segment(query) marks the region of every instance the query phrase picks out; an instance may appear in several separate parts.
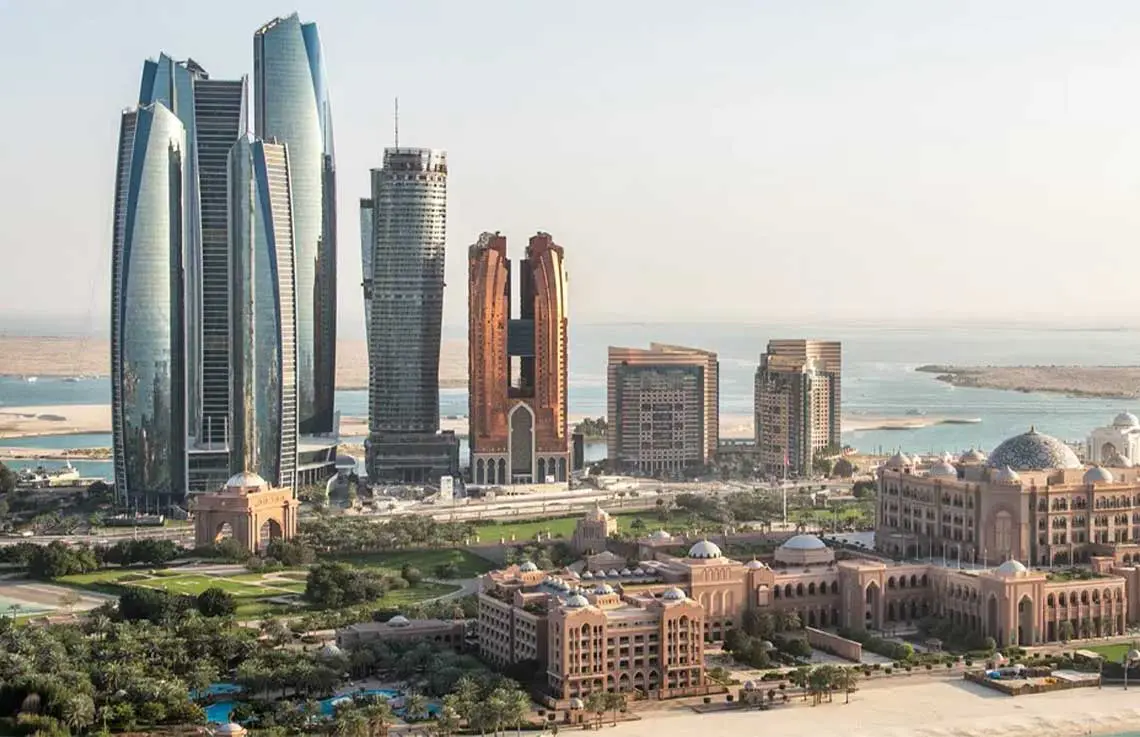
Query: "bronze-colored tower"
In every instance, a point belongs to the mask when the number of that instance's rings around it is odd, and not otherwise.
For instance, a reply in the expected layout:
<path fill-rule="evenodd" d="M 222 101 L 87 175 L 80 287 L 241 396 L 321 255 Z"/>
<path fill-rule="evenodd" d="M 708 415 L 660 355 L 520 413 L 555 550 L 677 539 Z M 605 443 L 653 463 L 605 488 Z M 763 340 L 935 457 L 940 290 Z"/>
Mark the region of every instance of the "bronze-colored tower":
<path fill-rule="evenodd" d="M 506 257 L 506 238 L 498 234 L 484 233 L 469 250 L 469 397 L 471 477 L 475 484 L 543 483 L 549 480 L 567 481 L 570 463 L 568 442 L 566 277 L 562 248 L 543 232 L 531 237 L 519 278 L 519 317 L 511 318 L 510 260 Z"/>

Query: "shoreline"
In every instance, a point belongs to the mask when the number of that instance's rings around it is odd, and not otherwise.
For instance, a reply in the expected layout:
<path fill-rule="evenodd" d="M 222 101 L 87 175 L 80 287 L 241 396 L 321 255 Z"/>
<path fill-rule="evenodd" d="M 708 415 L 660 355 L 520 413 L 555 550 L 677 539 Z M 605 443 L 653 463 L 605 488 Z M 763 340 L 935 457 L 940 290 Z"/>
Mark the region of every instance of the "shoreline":
<path fill-rule="evenodd" d="M 936 380 L 961 388 L 978 388 L 1029 393 L 1051 393 L 1077 398 L 1089 398 L 1130 400 L 1140 398 L 1140 366 L 964 366 L 930 364 L 917 367 L 915 371 L 934 375 Z"/>

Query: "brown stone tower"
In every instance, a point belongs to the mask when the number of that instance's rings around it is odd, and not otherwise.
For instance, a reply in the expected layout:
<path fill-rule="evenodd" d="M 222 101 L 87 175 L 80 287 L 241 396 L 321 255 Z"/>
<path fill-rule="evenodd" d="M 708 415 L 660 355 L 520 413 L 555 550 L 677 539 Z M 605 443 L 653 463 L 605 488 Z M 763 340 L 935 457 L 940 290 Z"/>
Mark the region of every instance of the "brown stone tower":
<path fill-rule="evenodd" d="M 506 255 L 506 238 L 498 234 L 484 233 L 469 250 L 469 396 L 471 479 L 476 484 L 566 482 L 570 470 L 567 401 L 567 347 L 566 280 L 563 249 L 543 232 L 531 237 L 519 277 L 519 316 L 512 317 L 510 262 Z"/>

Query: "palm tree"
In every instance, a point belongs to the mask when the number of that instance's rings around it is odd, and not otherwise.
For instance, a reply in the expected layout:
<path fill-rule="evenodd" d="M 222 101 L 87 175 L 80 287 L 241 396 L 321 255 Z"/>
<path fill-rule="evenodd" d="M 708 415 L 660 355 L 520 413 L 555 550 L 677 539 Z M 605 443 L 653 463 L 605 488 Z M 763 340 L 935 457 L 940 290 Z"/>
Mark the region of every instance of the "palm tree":
<path fill-rule="evenodd" d="M 850 693 L 856 689 L 858 680 L 858 672 L 852 668 L 840 668 L 833 674 L 833 687 L 844 690 L 845 696 L 845 704 L 849 703 Z"/>
<path fill-rule="evenodd" d="M 589 694 L 586 700 L 585 704 L 587 711 L 593 712 L 596 716 L 597 726 L 600 727 L 603 715 L 607 708 L 607 702 L 606 693 L 602 691 L 594 691 Z"/>
<path fill-rule="evenodd" d="M 605 693 L 606 706 L 612 711 L 612 724 L 616 726 L 617 716 L 618 712 L 626 708 L 627 698 L 625 694 L 620 692 Z"/>
<path fill-rule="evenodd" d="M 95 705 L 91 697 L 85 694 L 76 694 L 69 697 L 64 701 L 61 711 L 62 720 L 71 730 L 78 732 L 83 730 L 95 721 Z"/>
<path fill-rule="evenodd" d="M 408 694 L 404 700 L 404 715 L 407 720 L 412 721 L 419 721 L 426 717 L 428 712 L 428 702 L 425 696 L 419 693 L 414 692 Z"/>
<path fill-rule="evenodd" d="M 368 737 L 385 737 L 388 732 L 388 725 L 393 719 L 393 712 L 388 701 L 383 698 L 375 698 L 364 706 L 363 713 L 366 720 Z"/>
<path fill-rule="evenodd" d="M 346 702 L 337 706 L 333 719 L 333 733 L 338 737 L 369 737 L 368 721 L 352 702 Z"/>
<path fill-rule="evenodd" d="M 789 673 L 789 679 L 793 685 L 803 690 L 803 700 L 807 701 L 807 689 L 811 672 L 811 669 L 807 667 L 799 667 Z"/>
<path fill-rule="evenodd" d="M 457 713 L 451 708 L 445 705 L 437 713 L 435 717 L 435 728 L 442 737 L 450 737 L 456 733 L 460 727 L 460 719 Z"/>
<path fill-rule="evenodd" d="M 516 735 L 521 734 L 521 725 L 526 719 L 531 709 L 531 701 L 528 695 L 520 689 L 514 688 L 507 692 L 505 700 L 504 722 L 516 726 Z"/>

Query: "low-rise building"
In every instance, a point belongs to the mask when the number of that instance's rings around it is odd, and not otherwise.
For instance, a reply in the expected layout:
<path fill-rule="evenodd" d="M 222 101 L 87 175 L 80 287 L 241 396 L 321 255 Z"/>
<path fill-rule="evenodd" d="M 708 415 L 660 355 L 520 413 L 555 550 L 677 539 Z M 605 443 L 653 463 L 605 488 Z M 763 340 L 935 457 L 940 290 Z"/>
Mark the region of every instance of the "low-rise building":
<path fill-rule="evenodd" d="M 411 620 L 401 615 L 397 615 L 384 622 L 362 622 L 336 630 L 336 642 L 338 647 L 346 649 L 377 641 L 399 642 L 416 641 L 425 641 L 452 648 L 457 651 L 464 649 L 468 631 L 469 621 L 464 619 L 452 620 L 429 619 Z"/>

